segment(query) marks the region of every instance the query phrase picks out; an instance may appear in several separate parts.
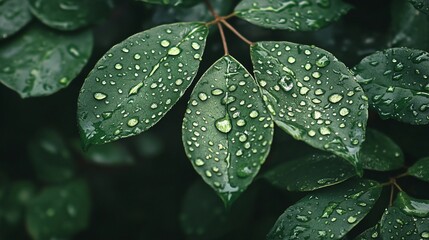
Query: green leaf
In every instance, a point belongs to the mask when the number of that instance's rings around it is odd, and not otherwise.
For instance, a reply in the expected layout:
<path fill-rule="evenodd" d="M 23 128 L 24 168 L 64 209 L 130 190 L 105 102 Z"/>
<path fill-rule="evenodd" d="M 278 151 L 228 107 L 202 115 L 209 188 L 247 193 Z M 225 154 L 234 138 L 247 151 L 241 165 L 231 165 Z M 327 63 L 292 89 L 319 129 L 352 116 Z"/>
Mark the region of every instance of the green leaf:
<path fill-rule="evenodd" d="M 21 32 L 14 38 L 2 43 L 0 47 L 0 82 L 18 93 L 23 98 L 50 95 L 69 85 L 69 84 L 80 72 L 85 65 L 89 58 L 92 50 L 93 40 L 92 33 L 89 31 L 78 32 L 73 34 L 67 34 L 55 31 L 39 25 L 31 25 Z"/>
<path fill-rule="evenodd" d="M 412 240 L 429 239 L 429 218 L 416 218 L 411 216 L 404 213 L 396 207 L 390 207 L 384 214 L 381 221 L 381 233 L 384 239 L 406 239 Z"/>
<path fill-rule="evenodd" d="M 267 172 L 264 176 L 270 183 L 277 187 L 290 191 L 312 191 L 321 188 L 337 184 L 346 180 L 356 175 L 355 169 L 350 163 L 335 155 L 319 154 L 314 154 L 302 158 L 284 163 Z"/>
<path fill-rule="evenodd" d="M 123 145 L 119 143 L 108 143 L 110 144 L 92 146 L 85 152 L 81 151 L 81 154 L 89 161 L 96 164 L 100 165 L 113 166 L 117 166 L 132 165 L 135 161 L 134 157 L 128 149 Z"/>
<path fill-rule="evenodd" d="M 118 139 L 136 135 L 148 129 L 157 123 L 172 107 L 180 98 L 191 83 L 197 73 L 205 45 L 208 29 L 203 23 L 175 23 L 156 27 L 134 35 L 110 49 L 99 61 L 86 79 L 81 91 L 78 102 L 78 117 L 82 139 L 86 145 L 107 143 Z"/>
<path fill-rule="evenodd" d="M 29 145 L 29 154 L 36 172 L 38 178 L 46 182 L 52 182 L 52 183 L 64 181 L 70 179 L 74 174 L 74 164 L 69 150 L 62 137 L 57 133 L 53 131 L 43 131 L 38 134 Z"/>
<path fill-rule="evenodd" d="M 355 79 L 347 67 L 328 52 L 317 47 L 285 42 L 259 42 L 250 48 L 255 75 L 261 87 L 265 102 L 276 124 L 295 138 L 306 142 L 316 148 L 332 152 L 347 159 L 360 170 L 360 163 L 357 155 L 365 136 L 365 129 L 368 116 L 367 101 L 362 89 L 355 81 Z"/>
<path fill-rule="evenodd" d="M 423 200 L 414 198 L 409 196 L 404 192 L 400 192 L 397 197 L 397 198 L 395 202 L 395 206 L 399 207 L 405 214 L 411 215 L 417 217 L 429 217 L 429 200 Z"/>
<path fill-rule="evenodd" d="M 173 6 L 191 6 L 201 1 L 202 0 L 138 0 L 136 1 L 140 1 L 152 4 L 170 5 Z"/>
<path fill-rule="evenodd" d="M 391 118 L 403 122 L 418 125 L 429 124 L 429 86 L 428 82 L 429 70 L 429 53 L 424 51 L 406 48 L 392 48 L 383 51 L 379 51 L 363 59 L 354 69 L 359 83 L 361 84 L 369 98 L 370 104 L 379 113 L 382 118 L 386 119 Z"/>
<path fill-rule="evenodd" d="M 415 8 L 424 13 L 428 15 L 429 15 L 429 0 L 409 0 L 409 1 Z"/>
<path fill-rule="evenodd" d="M 380 228 L 378 224 L 377 225 L 373 227 L 366 230 L 357 236 L 354 240 L 382 240 L 382 236 L 380 234 Z"/>
<path fill-rule="evenodd" d="M 113 5 L 111 0 L 83 0 L 63 1 L 41 0 L 28 0 L 30 4 L 30 9 L 34 16 L 47 26 L 60 30 L 75 30 L 86 26 L 104 17 L 108 13 L 109 13 Z"/>
<path fill-rule="evenodd" d="M 3 219 L 7 225 L 12 226 L 18 225 L 22 219 L 26 207 L 29 202 L 32 198 L 34 194 L 35 190 L 35 186 L 31 182 L 25 181 L 18 181 L 14 182 L 5 188 L 4 196 L 2 200 L 0 197 L 0 222 L 1 224 Z"/>
<path fill-rule="evenodd" d="M 429 182 L 429 157 L 426 157 L 419 160 L 413 165 L 408 169 L 409 176 L 410 175 L 416 177 L 424 181 L 425 181 Z"/>
<path fill-rule="evenodd" d="M 211 66 L 201 78 L 194 89 L 190 99 L 183 122 L 182 134 L 185 150 L 195 169 L 202 177 L 219 195 L 227 206 L 231 204 L 251 183 L 268 155 L 273 136 L 273 123 L 271 118 L 264 107 L 256 82 L 242 65 L 231 56 L 224 56 Z"/>
<path fill-rule="evenodd" d="M 328 0 L 306 1 L 302 0 L 296 1 L 272 0 L 242 0 L 235 9 L 237 16 L 251 23 L 262 27 L 274 29 L 287 29 L 293 31 L 310 31 L 319 29 L 337 20 L 343 15 L 347 13 L 352 7 L 341 0 Z"/>
<path fill-rule="evenodd" d="M 31 201 L 28 207 L 26 219 L 26 225 L 30 235 L 36 240 L 55 239 L 61 239 L 68 238 L 86 228 L 89 222 L 90 206 L 90 199 L 88 185 L 82 180 L 75 180 L 69 183 L 45 188 L 33 201 Z"/>
<path fill-rule="evenodd" d="M 374 129 L 367 129 L 366 135 L 366 139 L 362 146 L 360 153 L 360 158 L 362 162 L 364 170 L 365 169 L 380 171 L 389 171 L 397 169 L 403 167 L 404 163 L 404 156 L 402 151 L 400 147 L 390 138 L 386 135 Z"/>
<path fill-rule="evenodd" d="M 380 194 L 381 188 L 379 184 L 373 181 L 354 179 L 344 183 L 312 193 L 287 209 L 279 218 L 267 237 L 268 240 L 305 239 L 335 239 L 340 239 L 364 218 L 374 205 Z"/>
<path fill-rule="evenodd" d="M 32 16 L 28 8 L 28 0 L 4 0 L 0 2 L 0 39 L 4 39 L 15 33 L 21 29 L 31 21 Z"/>

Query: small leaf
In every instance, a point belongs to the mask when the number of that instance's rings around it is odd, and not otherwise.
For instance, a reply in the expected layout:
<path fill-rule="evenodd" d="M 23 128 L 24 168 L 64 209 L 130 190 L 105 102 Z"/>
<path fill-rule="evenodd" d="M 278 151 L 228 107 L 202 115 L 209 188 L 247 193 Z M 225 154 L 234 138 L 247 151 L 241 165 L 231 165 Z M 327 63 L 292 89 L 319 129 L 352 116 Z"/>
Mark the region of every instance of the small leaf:
<path fill-rule="evenodd" d="M 99 165 L 114 166 L 123 166 L 130 165 L 134 164 L 135 160 L 133 156 L 129 150 L 123 145 L 119 143 L 108 143 L 110 144 L 92 146 L 85 152 L 81 151 L 81 153 L 87 160 L 91 162 Z"/>
<path fill-rule="evenodd" d="M 32 16 L 28 8 L 28 0 L 3 0 L 0 4 L 0 39 L 6 38 L 15 33 L 21 29 L 31 21 Z"/>
<path fill-rule="evenodd" d="M 203 23 L 176 23 L 153 28 L 134 35 L 109 50 L 99 61 L 86 79 L 81 91 L 78 102 L 78 116 L 82 139 L 86 145 L 107 143 L 118 139 L 136 135 L 148 129 L 158 122 L 172 107 L 180 98 L 192 82 L 197 72 L 205 46 L 208 29 Z"/>
<path fill-rule="evenodd" d="M 195 169 L 203 178 L 219 195 L 226 205 L 230 205 L 250 184 L 268 155 L 273 136 L 273 123 L 262 102 L 256 82 L 242 65 L 231 56 L 225 56 L 220 59 L 207 70 L 195 87 L 191 96 L 183 123 L 182 133 L 185 150 Z"/>
<path fill-rule="evenodd" d="M 264 176 L 270 183 L 277 187 L 290 191 L 312 191 L 321 188 L 337 184 L 346 180 L 356 175 L 355 169 L 350 163 L 335 155 L 319 154 L 314 154 L 302 158 L 284 163 L 267 172 Z"/>
<path fill-rule="evenodd" d="M 90 199 L 88 185 L 82 180 L 76 180 L 69 183 L 45 188 L 29 205 L 26 218 L 26 225 L 30 235 L 36 240 L 53 239 L 61 239 L 68 238 L 86 228 L 89 222 L 90 206 Z"/>
<path fill-rule="evenodd" d="M 382 51 L 377 52 L 363 59 L 354 69 L 359 83 L 361 84 L 369 98 L 370 105 L 375 108 L 382 118 L 386 119 L 391 118 L 403 122 L 418 125 L 429 124 L 429 86 L 428 82 L 429 70 L 429 53 L 424 51 L 406 48 L 392 48 Z"/>
<path fill-rule="evenodd" d="M 416 177 L 424 181 L 425 181 L 429 182 L 429 157 L 426 157 L 419 160 L 413 165 L 408 169 L 408 173 L 412 176 Z"/>
<path fill-rule="evenodd" d="M 88 25 L 100 19 L 109 12 L 113 5 L 111 0 L 83 0 L 63 1 L 41 0 L 29 0 L 31 12 L 43 23 L 48 26 L 60 30 L 75 30 Z"/>
<path fill-rule="evenodd" d="M 38 178 L 46 182 L 61 182 L 70 179 L 74 174 L 74 164 L 69 150 L 61 136 L 57 133 L 52 131 L 45 131 L 38 134 L 29 146 L 29 154 L 36 172 Z"/>
<path fill-rule="evenodd" d="M 404 156 L 402 151 L 400 147 L 391 139 L 386 135 L 374 129 L 367 129 L 366 135 L 366 139 L 362 146 L 360 153 L 360 158 L 362 162 L 364 170 L 365 169 L 380 171 L 389 171 L 397 169 L 402 167 L 404 163 Z"/>
<path fill-rule="evenodd" d="M 3 200 L 0 195 L 0 222 L 1 224 L 3 219 L 7 225 L 14 226 L 18 225 L 21 221 L 26 209 L 27 205 L 32 198 L 35 191 L 35 187 L 33 183 L 26 181 L 17 181 L 19 182 L 14 182 L 4 189 L 4 195 Z"/>
<path fill-rule="evenodd" d="M 173 6 L 191 6 L 196 4 L 197 3 L 201 1 L 202 0 L 138 0 L 136 1 L 140 1 L 152 4 L 170 5 Z"/>
<path fill-rule="evenodd" d="M 356 240 L 382 240 L 382 236 L 380 234 L 380 228 L 378 224 L 377 225 L 373 227 L 366 230 L 359 235 L 355 238 L 353 239 Z"/>
<path fill-rule="evenodd" d="M 400 192 L 397 197 L 396 201 L 395 202 L 395 206 L 399 207 L 404 213 L 417 217 L 429 217 L 429 200 L 423 200 L 414 198 L 409 196 L 404 192 Z"/>
<path fill-rule="evenodd" d="M 409 1 L 415 8 L 424 13 L 428 15 L 429 15 L 429 0 L 409 0 Z"/>
<path fill-rule="evenodd" d="M 266 239 L 271 240 L 304 239 L 340 239 L 363 219 L 372 208 L 379 196 L 381 191 L 380 185 L 375 182 L 368 180 L 353 179 L 344 183 L 312 193 L 287 209 L 279 218 Z"/>
<path fill-rule="evenodd" d="M 287 29 L 293 31 L 310 31 L 319 29 L 337 20 L 343 15 L 347 13 L 352 7 L 348 4 L 340 0 L 295 1 L 273 0 L 242 0 L 235 9 L 237 16 L 253 24 L 264 27 L 274 29 Z"/>
<path fill-rule="evenodd" d="M 36 24 L 28 27 L 14 38 L 6 41 L 0 47 L 0 82 L 18 93 L 23 98 L 50 95 L 69 85 L 69 84 L 80 72 L 85 65 L 89 58 L 92 50 L 93 40 L 92 33 L 89 31 L 78 32 L 73 34 L 67 34 L 55 31 Z"/>
<path fill-rule="evenodd" d="M 357 83 L 347 67 L 328 52 L 317 47 L 285 42 L 259 42 L 250 48 L 256 78 L 262 89 L 264 100 L 276 124 L 295 138 L 306 142 L 316 148 L 328 151 L 345 158 L 360 170 L 360 163 L 357 155 L 365 136 L 365 129 L 368 116 L 367 107 L 367 101 L 362 89 Z"/>

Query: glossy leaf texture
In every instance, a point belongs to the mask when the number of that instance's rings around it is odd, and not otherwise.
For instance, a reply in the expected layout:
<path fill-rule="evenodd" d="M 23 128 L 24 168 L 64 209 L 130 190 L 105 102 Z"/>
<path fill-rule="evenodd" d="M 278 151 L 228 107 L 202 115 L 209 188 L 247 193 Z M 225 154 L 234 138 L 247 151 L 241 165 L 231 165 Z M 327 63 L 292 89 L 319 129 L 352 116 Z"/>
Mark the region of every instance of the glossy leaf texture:
<path fill-rule="evenodd" d="M 21 29 L 31 21 L 32 16 L 29 10 L 28 1 L 26 0 L 4 0 L 0 2 L 0 40 L 8 37 L 15 33 Z"/>
<path fill-rule="evenodd" d="M 373 227 L 366 230 L 357 236 L 354 240 L 382 240 L 382 238 L 380 234 L 380 228 L 378 224 L 377 225 Z"/>
<path fill-rule="evenodd" d="M 48 26 L 60 30 L 75 30 L 86 26 L 102 18 L 109 13 L 113 5 L 112 0 L 60 0 L 56 1 L 48 0 L 28 0 L 30 4 L 30 8 L 35 17 Z"/>
<path fill-rule="evenodd" d="M 415 8 L 424 13 L 428 15 L 429 15 L 429 0 L 409 0 L 409 1 Z"/>
<path fill-rule="evenodd" d="M 344 183 L 312 193 L 287 209 L 279 218 L 267 237 L 268 240 L 307 239 L 340 239 L 349 231 L 361 221 L 373 207 L 381 192 L 381 188 L 378 183 L 368 180 L 353 179 Z"/>
<path fill-rule="evenodd" d="M 360 153 L 360 158 L 362 162 L 364 170 L 365 169 L 380 171 L 389 171 L 401 168 L 404 164 L 404 155 L 401 149 L 393 140 L 383 133 L 378 131 L 374 129 L 367 129 L 366 135 L 366 139 L 362 146 Z"/>
<path fill-rule="evenodd" d="M 370 104 L 379 114 L 382 118 L 386 119 L 391 118 L 403 122 L 416 125 L 429 124 L 429 53 L 421 50 L 405 48 L 392 48 L 377 52 L 364 58 L 354 69 L 358 81 L 362 86 L 368 96 Z"/>
<path fill-rule="evenodd" d="M 305 0 L 242 0 L 235 9 L 237 16 L 251 23 L 262 27 L 274 29 L 285 29 L 293 31 L 310 31 L 319 29 L 337 20 L 343 15 L 347 13 L 352 7 L 341 0 L 313 0 L 309 1 Z"/>
<path fill-rule="evenodd" d="M 88 185 L 82 180 L 74 180 L 74 181 L 61 185 L 47 187 L 32 200 L 28 207 L 26 219 L 26 226 L 30 235 L 31 235 L 34 240 L 55 239 L 68 239 L 74 234 L 86 228 L 89 222 L 90 206 L 90 199 Z"/>
<path fill-rule="evenodd" d="M 211 66 L 204 74 L 193 90 L 183 122 L 182 135 L 185 150 L 195 169 L 210 186 L 217 192 L 226 205 L 230 205 L 251 183 L 268 155 L 273 136 L 273 122 L 265 107 L 259 93 L 258 87 L 254 79 L 240 63 L 231 56 L 224 56 Z"/>
<path fill-rule="evenodd" d="M 264 174 L 264 178 L 270 183 L 277 187 L 290 191 L 311 191 L 340 183 L 356 175 L 355 168 L 347 161 L 335 155 L 323 154 L 314 154 L 298 159 L 286 162 L 270 170 Z"/>
<path fill-rule="evenodd" d="M 408 174 L 412 176 L 416 177 L 424 181 L 425 181 L 429 182 L 429 157 L 426 157 L 419 160 L 408 169 Z"/>
<path fill-rule="evenodd" d="M 29 156 L 33 164 L 37 177 L 41 180 L 47 182 L 56 183 L 64 181 L 72 178 L 74 174 L 75 166 L 70 152 L 62 137 L 58 133 L 51 131 L 42 131 L 33 139 L 28 148 Z"/>
<path fill-rule="evenodd" d="M 42 96 L 50 95 L 69 85 L 69 84 L 81 71 L 87 62 L 92 52 L 93 38 L 91 31 L 85 31 L 68 34 L 55 31 L 36 24 L 28 27 L 12 39 L 7 39 L 0 47 L 0 82 L 18 93 L 23 98 Z"/>
<path fill-rule="evenodd" d="M 360 170 L 358 155 L 361 145 L 365 137 L 365 131 L 368 114 L 368 103 L 361 87 L 356 83 L 355 79 L 347 67 L 339 61 L 330 53 L 317 47 L 285 42 L 259 42 L 250 48 L 255 76 L 262 90 L 264 100 L 276 124 L 295 138 L 306 142 L 316 148 L 328 151 L 345 158 Z"/>
<path fill-rule="evenodd" d="M 136 135 L 148 129 L 158 122 L 172 107 L 179 99 L 192 82 L 198 70 L 205 45 L 208 29 L 203 23 L 175 23 L 156 27 L 136 34 L 111 48 L 98 62 L 95 67 L 89 74 L 81 90 L 78 101 L 78 117 L 81 135 L 85 145 L 106 143 L 123 138 Z"/>
<path fill-rule="evenodd" d="M 395 206 L 399 207 L 404 213 L 417 217 L 429 217 L 429 200 L 425 200 L 414 198 L 408 195 L 404 192 L 400 192 L 397 197 L 396 201 L 395 202 Z"/>
<path fill-rule="evenodd" d="M 191 6 L 196 4 L 202 0 L 138 0 L 136 1 L 140 1 L 152 4 L 170 5 L 173 6 Z"/>

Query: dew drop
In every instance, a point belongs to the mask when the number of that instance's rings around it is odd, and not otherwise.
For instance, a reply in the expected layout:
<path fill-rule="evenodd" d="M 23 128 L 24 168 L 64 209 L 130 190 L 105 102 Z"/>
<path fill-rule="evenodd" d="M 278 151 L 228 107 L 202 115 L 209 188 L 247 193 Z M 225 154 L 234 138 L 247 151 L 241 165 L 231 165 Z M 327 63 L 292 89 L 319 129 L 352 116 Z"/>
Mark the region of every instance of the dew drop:
<path fill-rule="evenodd" d="M 198 166 L 203 166 L 205 164 L 203 160 L 199 159 L 196 159 L 195 161 L 195 165 Z"/>
<path fill-rule="evenodd" d="M 208 97 L 207 94 L 206 94 L 202 92 L 198 94 L 199 99 L 202 101 L 206 101 Z"/>
<path fill-rule="evenodd" d="M 94 98 L 97 100 L 102 100 L 106 98 L 107 96 L 107 95 L 103 93 L 98 92 L 94 94 Z"/>
<path fill-rule="evenodd" d="M 115 65 L 115 69 L 120 70 L 124 67 L 119 63 L 118 63 L 116 64 Z"/>
<path fill-rule="evenodd" d="M 223 90 L 219 89 L 214 89 L 214 91 L 213 89 L 211 93 L 213 94 L 211 95 L 218 96 L 220 95 L 223 94 Z"/>
<path fill-rule="evenodd" d="M 137 125 L 139 122 L 140 121 L 136 118 L 132 118 L 128 120 L 127 124 L 129 127 L 133 127 Z"/>
<path fill-rule="evenodd" d="M 348 108 L 341 108 L 339 114 L 344 117 L 345 115 L 346 117 L 349 113 L 350 112 Z"/>
<path fill-rule="evenodd" d="M 284 76 L 280 79 L 278 83 L 283 90 L 287 92 L 290 91 L 293 87 L 293 82 L 291 77 L 287 75 Z"/>
<path fill-rule="evenodd" d="M 139 60 L 141 57 L 141 55 L 137 53 L 134 55 L 134 59 L 137 60 Z"/>
<path fill-rule="evenodd" d="M 330 95 L 328 99 L 331 103 L 337 103 L 342 100 L 343 96 L 339 94 L 335 93 L 335 94 Z"/>
<path fill-rule="evenodd" d="M 201 46 L 199 46 L 201 45 L 196 42 L 193 42 L 191 45 L 194 50 L 199 50 Z"/>
<path fill-rule="evenodd" d="M 181 51 L 180 48 L 176 47 L 173 47 L 168 50 L 168 55 L 174 56 L 179 55 Z"/>
<path fill-rule="evenodd" d="M 160 43 L 162 47 L 166 47 L 170 46 L 170 42 L 167 40 L 162 40 Z"/>
<path fill-rule="evenodd" d="M 230 120 L 228 116 L 223 117 L 215 121 L 215 126 L 220 132 L 225 133 L 229 133 L 231 131 L 232 127 L 231 121 Z"/>
<path fill-rule="evenodd" d="M 259 114 L 258 111 L 254 110 L 252 111 L 251 111 L 249 115 L 251 118 L 255 118 L 258 117 Z"/>
<path fill-rule="evenodd" d="M 425 239 L 429 239 L 429 232 L 425 232 L 427 231 L 421 233 L 421 237 Z"/>
<path fill-rule="evenodd" d="M 352 224 L 356 222 L 357 220 L 357 218 L 353 216 L 350 216 L 347 220 L 348 223 Z"/>
<path fill-rule="evenodd" d="M 328 66 L 330 63 L 330 62 L 329 58 L 325 55 L 322 55 L 318 57 L 316 61 L 316 66 L 320 67 L 321 68 Z"/>

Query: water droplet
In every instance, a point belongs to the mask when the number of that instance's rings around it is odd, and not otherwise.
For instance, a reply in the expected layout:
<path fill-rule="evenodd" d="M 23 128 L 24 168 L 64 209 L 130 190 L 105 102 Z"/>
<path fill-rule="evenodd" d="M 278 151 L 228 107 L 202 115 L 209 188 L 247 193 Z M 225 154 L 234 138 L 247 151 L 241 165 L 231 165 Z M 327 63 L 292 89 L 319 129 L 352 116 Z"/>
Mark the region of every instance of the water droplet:
<path fill-rule="evenodd" d="M 425 239 L 429 239 L 429 232 L 425 232 L 427 231 L 421 233 L 421 237 Z"/>
<path fill-rule="evenodd" d="M 255 118 L 258 117 L 259 114 L 258 111 L 254 110 L 252 111 L 251 111 L 249 115 L 251 118 Z"/>
<path fill-rule="evenodd" d="M 321 73 L 316 71 L 317 72 L 313 72 L 312 75 L 313 78 L 317 79 L 321 77 Z"/>
<path fill-rule="evenodd" d="M 116 64 L 115 65 L 115 69 L 120 70 L 124 67 L 119 63 L 118 63 Z"/>
<path fill-rule="evenodd" d="M 211 95 L 218 96 L 220 95 L 223 94 L 223 90 L 219 89 L 214 89 L 214 91 L 213 89 L 211 93 L 213 94 Z"/>
<path fill-rule="evenodd" d="M 200 48 L 200 44 L 196 43 L 198 42 L 193 42 L 191 45 L 194 50 L 199 50 Z"/>
<path fill-rule="evenodd" d="M 239 119 L 237 122 L 237 126 L 240 126 L 241 127 L 246 125 L 246 121 L 243 119 Z"/>
<path fill-rule="evenodd" d="M 347 220 L 348 223 L 352 224 L 356 222 L 357 220 L 357 218 L 353 216 L 350 216 Z"/>
<path fill-rule="evenodd" d="M 128 120 L 127 124 L 129 127 L 133 127 L 137 125 L 139 122 L 140 121 L 136 118 L 132 118 Z"/>
<path fill-rule="evenodd" d="M 331 133 L 329 129 L 330 128 L 325 127 L 321 127 L 319 130 L 320 134 L 323 135 L 329 135 Z"/>
<path fill-rule="evenodd" d="M 342 100 L 343 96 L 339 94 L 333 94 L 329 96 L 328 100 L 332 103 L 337 103 Z"/>
<path fill-rule="evenodd" d="M 215 121 L 215 126 L 220 132 L 225 133 L 229 133 L 231 131 L 232 127 L 232 126 L 231 122 L 228 116 L 223 117 Z"/>
<path fill-rule="evenodd" d="M 107 96 L 107 95 L 103 93 L 98 92 L 94 94 L 94 98 L 97 100 L 102 100 L 106 98 Z"/>
<path fill-rule="evenodd" d="M 278 83 L 283 90 L 286 91 L 290 91 L 293 87 L 293 81 L 291 77 L 287 75 L 286 75 L 282 77 Z"/>
<path fill-rule="evenodd" d="M 206 101 L 208 97 L 207 94 L 206 94 L 202 92 L 198 94 L 199 99 L 202 101 Z"/>
<path fill-rule="evenodd" d="M 137 53 L 134 55 L 134 59 L 137 60 L 139 60 L 141 57 L 141 55 Z"/>
<path fill-rule="evenodd" d="M 168 55 L 174 56 L 179 55 L 181 51 L 180 48 L 176 47 L 173 47 L 168 50 Z"/>
<path fill-rule="evenodd" d="M 320 67 L 321 68 L 328 66 L 330 63 L 330 62 L 329 58 L 325 55 L 321 55 L 317 58 L 316 62 L 316 66 Z"/>
<path fill-rule="evenodd" d="M 341 108 L 339 114 L 344 117 L 345 115 L 346 117 L 349 113 L 350 112 L 349 109 L 345 108 Z"/>
<path fill-rule="evenodd" d="M 205 164 L 203 160 L 199 159 L 196 159 L 195 161 L 195 165 L 198 166 L 203 166 Z"/>
<path fill-rule="evenodd" d="M 166 47 L 170 46 L 170 42 L 167 40 L 162 40 L 160 43 L 162 47 Z"/>
<path fill-rule="evenodd" d="M 288 63 L 292 64 L 296 62 L 296 59 L 293 57 L 288 57 L 287 62 L 288 60 Z"/>
<path fill-rule="evenodd" d="M 237 172 L 237 176 L 241 178 L 245 178 L 250 176 L 253 173 L 251 169 L 247 166 L 243 167 L 238 168 Z"/>

